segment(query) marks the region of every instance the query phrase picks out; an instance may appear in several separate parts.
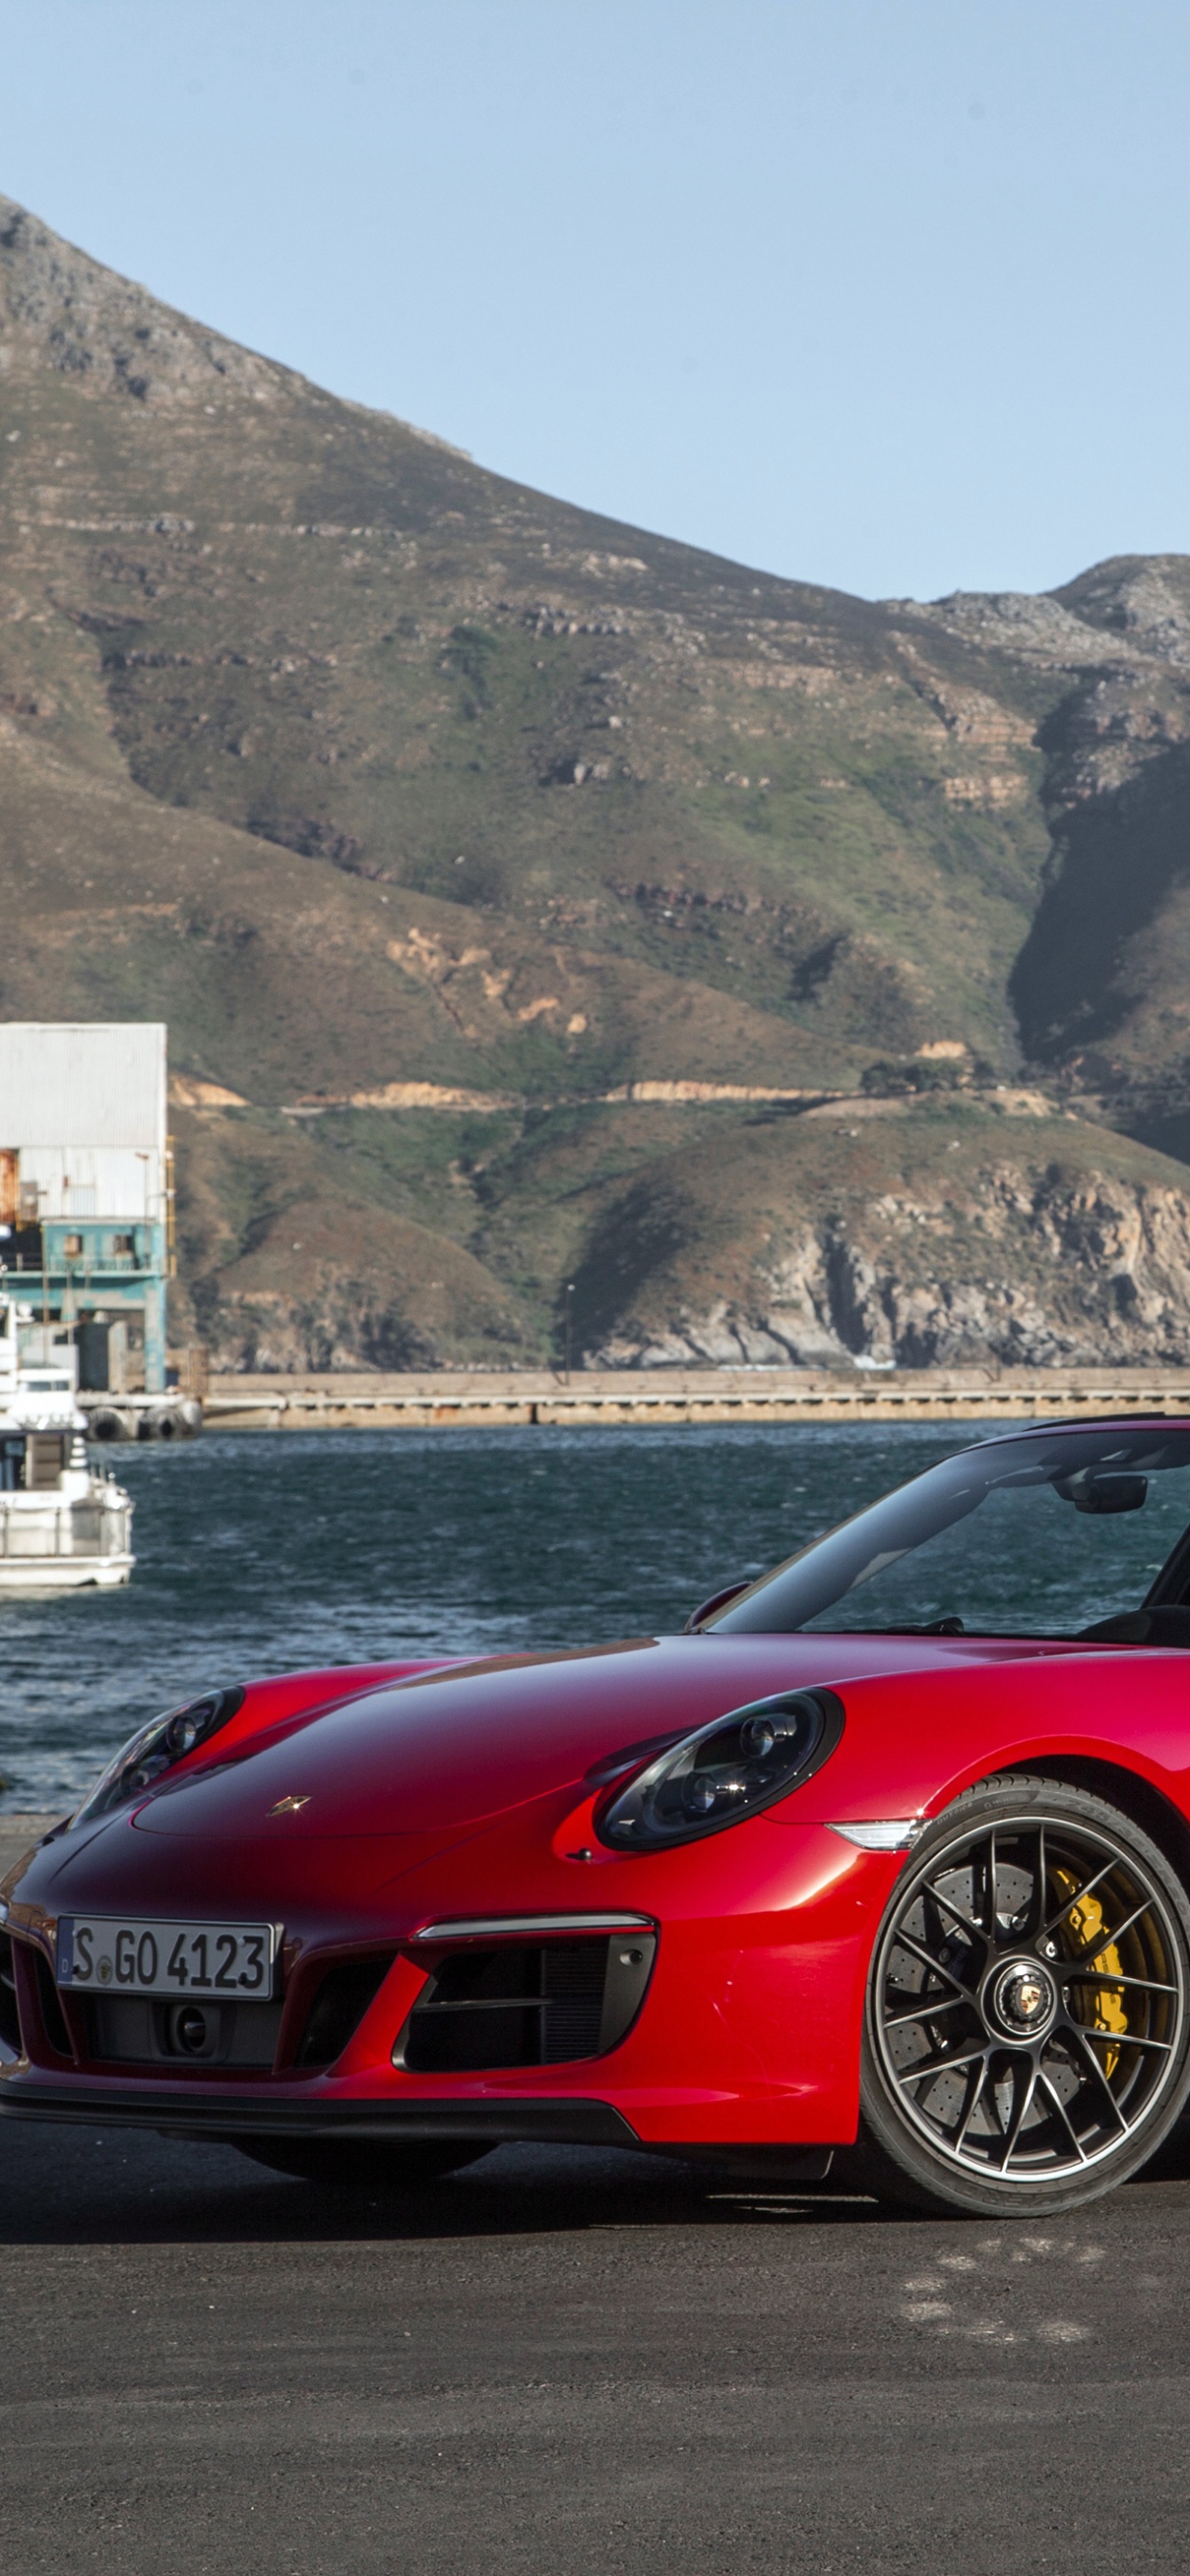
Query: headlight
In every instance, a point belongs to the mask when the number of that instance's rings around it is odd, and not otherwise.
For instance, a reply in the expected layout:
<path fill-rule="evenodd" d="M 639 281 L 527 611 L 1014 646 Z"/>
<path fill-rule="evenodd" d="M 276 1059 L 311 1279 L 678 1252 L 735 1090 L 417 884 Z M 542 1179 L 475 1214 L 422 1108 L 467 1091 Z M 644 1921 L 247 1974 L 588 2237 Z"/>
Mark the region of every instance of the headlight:
<path fill-rule="evenodd" d="M 601 1840 L 613 1849 L 656 1850 L 708 1835 L 764 1808 L 790 1792 L 817 1769 L 838 1742 L 843 1716 L 841 1705 L 830 1692 L 799 1692 L 755 1702 L 691 1734 L 656 1758 L 607 1804 L 595 1824 Z"/>
<path fill-rule="evenodd" d="M 226 1723 L 240 1707 L 246 1693 L 238 1686 L 209 1693 L 153 1719 L 134 1734 L 109 1764 L 71 1821 L 76 1824 L 92 1820 L 133 1799 Z"/>

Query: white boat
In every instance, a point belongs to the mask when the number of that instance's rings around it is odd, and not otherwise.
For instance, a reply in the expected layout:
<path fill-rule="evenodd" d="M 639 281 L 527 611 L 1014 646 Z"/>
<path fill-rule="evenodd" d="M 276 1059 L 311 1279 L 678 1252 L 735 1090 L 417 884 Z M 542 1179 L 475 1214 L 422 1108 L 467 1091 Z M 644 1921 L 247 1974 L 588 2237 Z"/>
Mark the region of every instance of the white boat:
<path fill-rule="evenodd" d="M 73 1352 L 57 1348 L 41 1363 L 20 1360 L 15 1307 L 0 1300 L 0 1591 L 42 1591 L 126 1584 L 135 1562 L 131 1548 L 132 1499 L 113 1477 L 90 1467 L 85 1441 L 86 1419 L 77 1405 Z"/>

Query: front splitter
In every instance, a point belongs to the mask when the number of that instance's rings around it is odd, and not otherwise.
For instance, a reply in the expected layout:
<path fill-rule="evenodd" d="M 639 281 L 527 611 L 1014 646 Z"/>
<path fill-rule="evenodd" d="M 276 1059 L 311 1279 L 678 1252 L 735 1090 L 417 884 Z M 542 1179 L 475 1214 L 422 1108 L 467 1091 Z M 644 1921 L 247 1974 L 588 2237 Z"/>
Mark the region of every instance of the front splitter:
<path fill-rule="evenodd" d="M 335 2104 L 228 2099 L 205 2103 L 190 2094 L 127 2087 L 46 2085 L 0 2080 L 0 2117 L 151 2130 L 163 2134 L 235 2143 L 240 2138 L 404 2142 L 455 2139 L 631 2147 L 640 2145 L 638 2134 L 613 2106 L 603 2101 L 573 2097 L 522 2099 L 488 2103 L 431 2101 L 395 2104 L 358 2102 Z"/>

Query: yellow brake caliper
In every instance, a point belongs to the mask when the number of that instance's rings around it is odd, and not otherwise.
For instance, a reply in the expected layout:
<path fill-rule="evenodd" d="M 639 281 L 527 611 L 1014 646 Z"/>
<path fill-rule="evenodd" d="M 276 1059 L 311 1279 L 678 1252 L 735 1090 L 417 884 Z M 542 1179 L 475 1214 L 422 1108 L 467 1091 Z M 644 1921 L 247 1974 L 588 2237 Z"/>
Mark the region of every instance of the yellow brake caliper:
<path fill-rule="evenodd" d="M 1105 1927 L 1102 1907 L 1097 1897 L 1091 1892 L 1072 1905 L 1064 1920 L 1078 1954 L 1085 1954 L 1087 1965 L 1101 1967 L 1107 1976 L 1123 1977 L 1124 1971 L 1118 1948 L 1113 1941 L 1098 1949 L 1093 1946 Z M 1111 1986 L 1075 1986 L 1069 1999 L 1072 2017 L 1089 2027 L 1124 2037 L 1129 2027 L 1122 1993 Z M 1079 1882 L 1073 1874 L 1057 1868 L 1051 1874 L 1060 1894 L 1073 1896 Z M 1104 2071 L 1110 2080 L 1119 2062 L 1119 2049 L 1111 2048 L 1105 2053 Z"/>

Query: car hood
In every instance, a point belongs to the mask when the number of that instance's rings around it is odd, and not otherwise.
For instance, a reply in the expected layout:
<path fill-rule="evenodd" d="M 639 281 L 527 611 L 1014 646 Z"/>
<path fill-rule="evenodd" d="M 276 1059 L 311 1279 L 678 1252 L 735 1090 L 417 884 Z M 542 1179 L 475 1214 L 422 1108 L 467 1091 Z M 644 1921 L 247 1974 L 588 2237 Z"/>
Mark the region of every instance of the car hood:
<path fill-rule="evenodd" d="M 614 1757 L 672 1739 L 760 1696 L 819 1683 L 843 1687 L 849 1678 L 1017 1658 L 1047 1650 L 1002 1641 L 822 1636 L 710 1636 L 635 1640 L 576 1653 L 501 1659 L 425 1673 L 273 1729 L 230 1761 L 188 1774 L 146 1801 L 131 1818 L 137 1831 L 152 1836 L 263 1841 L 456 1833 L 576 1782 Z"/>

